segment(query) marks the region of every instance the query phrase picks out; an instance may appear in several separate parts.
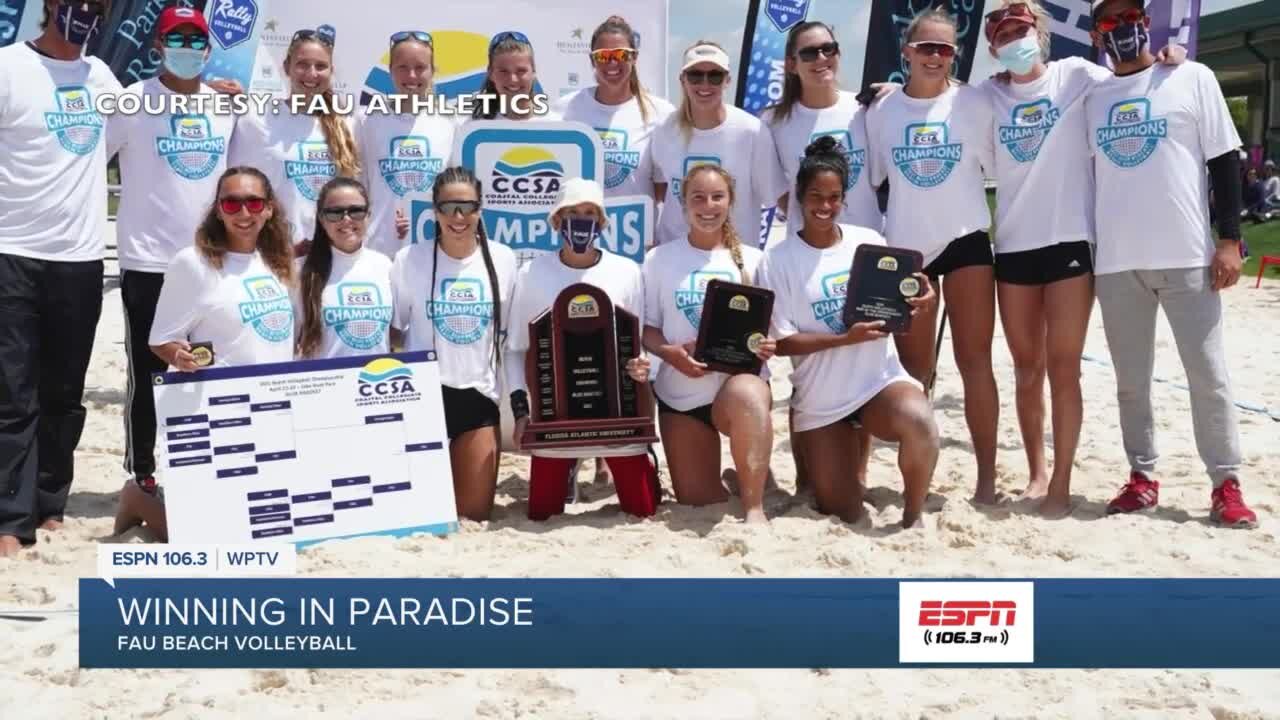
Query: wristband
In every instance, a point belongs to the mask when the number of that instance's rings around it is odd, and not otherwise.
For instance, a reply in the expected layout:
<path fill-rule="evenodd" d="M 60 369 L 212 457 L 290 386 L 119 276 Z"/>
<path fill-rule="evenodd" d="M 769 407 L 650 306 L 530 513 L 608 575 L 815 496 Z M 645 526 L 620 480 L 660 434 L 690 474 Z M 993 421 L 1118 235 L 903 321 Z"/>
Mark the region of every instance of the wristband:
<path fill-rule="evenodd" d="M 522 390 L 517 390 L 510 393 L 510 402 L 515 420 L 529 416 L 529 405 L 526 391 Z"/>

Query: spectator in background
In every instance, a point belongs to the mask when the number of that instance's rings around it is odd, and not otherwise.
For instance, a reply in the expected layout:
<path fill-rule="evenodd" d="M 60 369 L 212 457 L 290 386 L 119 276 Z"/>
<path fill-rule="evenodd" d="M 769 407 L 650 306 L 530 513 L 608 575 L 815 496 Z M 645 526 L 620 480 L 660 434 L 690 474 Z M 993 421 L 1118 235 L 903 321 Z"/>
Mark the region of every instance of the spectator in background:
<path fill-rule="evenodd" d="M 1262 176 L 1263 194 L 1263 205 L 1268 210 L 1280 210 L 1280 173 L 1274 160 L 1268 160 L 1264 163 Z"/>
<path fill-rule="evenodd" d="M 1264 222 L 1269 219 L 1264 202 L 1263 184 L 1256 168 L 1250 168 L 1246 171 L 1242 190 L 1243 196 L 1243 208 L 1242 217 L 1247 217 L 1259 223 Z"/>

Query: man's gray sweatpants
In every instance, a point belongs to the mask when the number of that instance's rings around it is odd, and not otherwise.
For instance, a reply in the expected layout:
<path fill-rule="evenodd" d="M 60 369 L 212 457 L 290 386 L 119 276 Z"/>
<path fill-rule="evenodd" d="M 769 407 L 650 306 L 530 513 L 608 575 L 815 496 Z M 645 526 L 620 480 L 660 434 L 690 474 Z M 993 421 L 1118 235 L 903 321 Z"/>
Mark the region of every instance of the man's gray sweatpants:
<path fill-rule="evenodd" d="M 1213 290 L 1208 267 L 1191 269 L 1129 271 L 1097 275 L 1095 285 L 1116 377 L 1117 395 L 1124 446 L 1132 469 L 1151 474 L 1158 458 L 1151 394 L 1154 357 L 1157 306 L 1163 308 L 1173 333 L 1189 386 L 1195 439 L 1200 456 L 1215 487 L 1238 472 L 1241 456 L 1236 414 L 1225 360 L 1221 296 Z"/>

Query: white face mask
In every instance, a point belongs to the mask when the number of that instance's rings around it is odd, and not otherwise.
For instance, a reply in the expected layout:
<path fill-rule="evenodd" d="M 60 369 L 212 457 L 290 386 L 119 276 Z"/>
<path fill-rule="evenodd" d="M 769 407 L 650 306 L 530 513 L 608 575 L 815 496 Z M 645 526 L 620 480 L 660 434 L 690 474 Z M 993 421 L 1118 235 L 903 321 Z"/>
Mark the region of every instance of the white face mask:
<path fill-rule="evenodd" d="M 1020 38 L 1006 44 L 997 50 L 997 60 L 1010 72 L 1017 75 L 1024 75 L 1032 69 L 1041 56 L 1041 49 L 1037 33 L 1032 32 Z"/>

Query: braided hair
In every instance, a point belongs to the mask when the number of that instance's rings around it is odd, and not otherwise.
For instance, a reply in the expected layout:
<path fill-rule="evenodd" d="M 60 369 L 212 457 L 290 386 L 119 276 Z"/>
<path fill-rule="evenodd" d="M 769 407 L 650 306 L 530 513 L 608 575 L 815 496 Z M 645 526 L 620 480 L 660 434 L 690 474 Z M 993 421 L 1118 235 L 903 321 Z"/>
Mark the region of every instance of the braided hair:
<path fill-rule="evenodd" d="M 799 203 L 818 174 L 825 172 L 833 172 L 839 176 L 841 182 L 842 196 L 848 184 L 850 170 L 847 159 L 839 148 L 839 143 L 833 136 L 821 136 L 807 146 L 796 177 L 795 202 Z"/>

